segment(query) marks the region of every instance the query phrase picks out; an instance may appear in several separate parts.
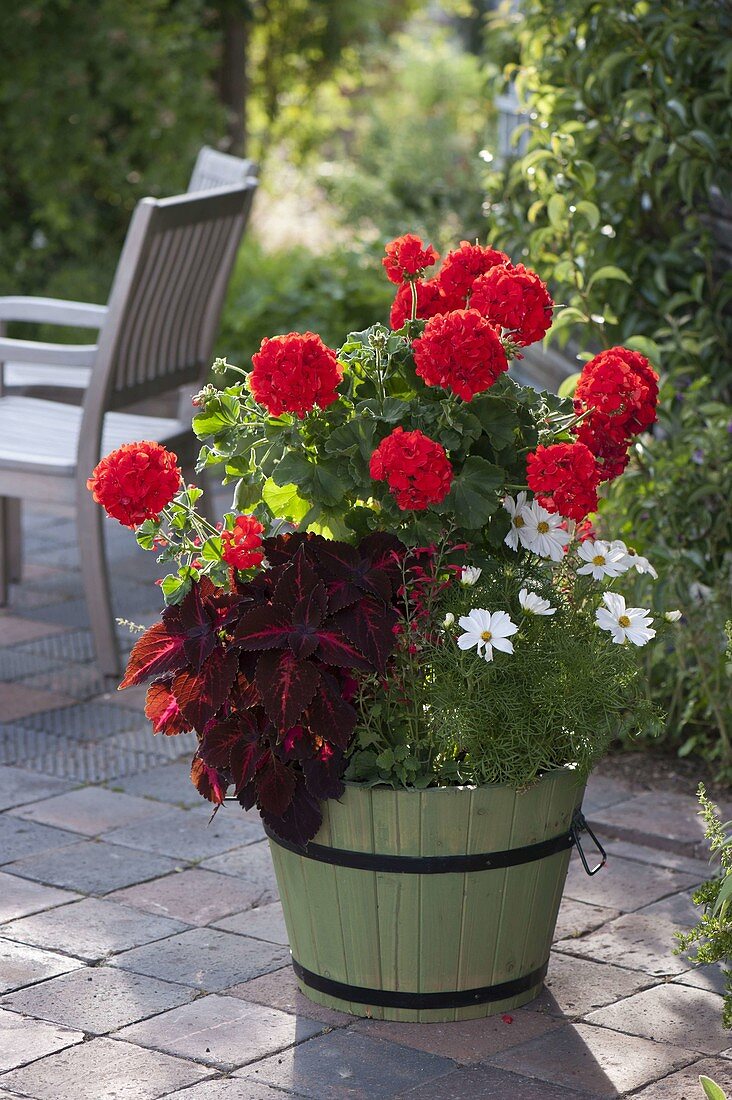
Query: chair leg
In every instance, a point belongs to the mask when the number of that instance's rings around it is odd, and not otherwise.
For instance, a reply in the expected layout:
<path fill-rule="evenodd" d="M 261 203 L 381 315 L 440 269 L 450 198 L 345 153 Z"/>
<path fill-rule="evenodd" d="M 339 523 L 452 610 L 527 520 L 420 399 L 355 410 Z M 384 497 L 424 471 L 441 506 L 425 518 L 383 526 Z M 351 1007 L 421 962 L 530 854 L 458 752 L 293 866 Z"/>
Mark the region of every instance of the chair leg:
<path fill-rule="evenodd" d="M 82 481 L 77 492 L 77 512 L 78 534 L 83 563 L 82 574 L 85 595 L 98 666 L 104 676 L 119 677 L 121 667 L 111 595 L 111 588 L 105 550 L 103 523 L 105 516 L 103 510 L 94 500 Z"/>
<path fill-rule="evenodd" d="M 11 583 L 18 583 L 22 582 L 23 556 L 21 500 L 17 498 L 5 498 L 5 516 L 8 578 Z"/>
<path fill-rule="evenodd" d="M 0 607 L 7 607 L 9 592 L 10 573 L 8 539 L 7 498 L 0 498 Z"/>

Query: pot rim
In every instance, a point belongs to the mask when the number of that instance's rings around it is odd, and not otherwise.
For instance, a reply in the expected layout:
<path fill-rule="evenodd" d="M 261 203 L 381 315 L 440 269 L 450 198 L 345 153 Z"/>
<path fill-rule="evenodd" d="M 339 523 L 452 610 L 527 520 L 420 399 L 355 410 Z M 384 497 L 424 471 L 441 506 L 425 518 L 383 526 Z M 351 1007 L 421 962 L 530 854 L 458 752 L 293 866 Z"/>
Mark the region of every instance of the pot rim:
<path fill-rule="evenodd" d="M 542 782 L 552 777 L 566 776 L 575 778 L 578 786 L 585 783 L 587 777 L 581 777 L 576 765 L 569 764 L 544 772 L 533 782 L 529 786 L 522 788 L 517 788 L 508 783 L 497 783 L 454 785 L 422 788 L 410 787 L 393 787 L 384 783 L 369 784 L 348 780 L 343 781 L 346 789 L 353 789 L 366 792 L 375 791 L 391 791 L 396 794 L 407 795 L 433 795 L 460 791 L 499 790 L 511 790 L 517 793 L 526 793 Z"/>

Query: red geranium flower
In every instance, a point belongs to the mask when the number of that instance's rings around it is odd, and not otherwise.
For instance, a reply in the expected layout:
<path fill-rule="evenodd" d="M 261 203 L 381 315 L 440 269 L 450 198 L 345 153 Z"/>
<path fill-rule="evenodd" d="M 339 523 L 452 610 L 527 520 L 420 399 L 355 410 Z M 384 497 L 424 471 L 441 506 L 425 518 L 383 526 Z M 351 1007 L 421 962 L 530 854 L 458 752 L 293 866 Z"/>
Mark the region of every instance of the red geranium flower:
<path fill-rule="evenodd" d="M 391 434 L 384 439 L 373 453 L 370 462 L 370 474 L 373 479 L 386 481 L 401 510 L 424 510 L 431 504 L 440 503 L 450 491 L 453 472 L 444 448 L 418 430 L 407 432 L 398 426 Z"/>
<path fill-rule="evenodd" d="M 441 386 L 452 391 L 468 402 L 476 394 L 487 390 L 508 367 L 507 356 L 494 326 L 475 310 L 459 309 L 429 319 L 422 336 L 413 342 L 413 351 L 417 374 L 430 386 Z"/>
<path fill-rule="evenodd" d="M 177 456 L 156 442 L 142 441 L 124 445 L 106 456 L 100 461 L 87 481 L 87 487 L 93 494 L 94 500 L 103 506 L 107 513 L 125 526 L 135 528 L 148 519 L 157 518 L 181 487 L 181 472 L 177 465 Z"/>
<path fill-rule="evenodd" d="M 597 355 L 584 366 L 575 391 L 575 408 L 578 414 L 592 409 L 586 421 L 594 432 L 610 436 L 617 443 L 648 428 L 655 421 L 658 396 L 658 376 L 644 356 L 629 349 L 616 346 Z"/>
<path fill-rule="evenodd" d="M 447 254 L 437 278 L 440 287 L 445 295 L 461 300 L 464 306 L 476 278 L 485 273 L 495 266 L 510 263 L 508 255 L 498 250 L 462 241 L 459 248 L 451 251 Z"/>
<path fill-rule="evenodd" d="M 598 508 L 597 488 L 599 475 L 594 457 L 588 447 L 579 441 L 571 444 L 559 443 L 548 446 L 538 445 L 536 452 L 527 456 L 527 483 L 539 502 L 550 512 L 580 521 Z"/>
<path fill-rule="evenodd" d="M 601 481 L 609 481 L 613 480 L 621 475 L 629 463 L 628 447 L 630 442 L 628 438 L 616 439 L 602 423 L 594 423 L 590 417 L 576 428 L 576 439 L 587 447 L 595 457 Z"/>
<path fill-rule="evenodd" d="M 417 318 L 428 319 L 432 317 L 458 307 L 460 303 L 456 300 L 449 299 L 442 293 L 437 278 L 428 280 L 415 280 L 413 284 L 416 288 L 417 294 Z M 401 328 L 407 320 L 411 318 L 412 306 L 412 291 L 409 283 L 403 283 L 398 289 L 390 313 L 390 327 L 395 330 Z"/>
<path fill-rule="evenodd" d="M 249 385 L 254 398 L 266 408 L 271 415 L 278 416 L 285 412 L 294 413 L 301 419 L 316 406 L 324 408 L 338 399 L 336 388 L 343 377 L 334 351 L 326 346 L 318 335 L 306 331 L 302 334 L 292 333 L 263 340 L 259 351 L 252 358 L 253 368 L 249 375 Z"/>
<path fill-rule="evenodd" d="M 222 532 L 222 559 L 235 569 L 244 570 L 260 566 L 265 554 L 261 550 L 263 526 L 252 514 L 241 514 L 235 519 L 233 530 Z"/>
<path fill-rule="evenodd" d="M 512 339 L 521 346 L 527 346 L 543 338 L 552 323 L 553 302 L 545 285 L 537 274 L 521 265 L 506 264 L 495 266 L 475 280 L 471 293 L 470 305 L 494 323 L 509 331 Z"/>
<path fill-rule="evenodd" d="M 421 275 L 425 268 L 433 266 L 440 257 L 431 244 L 425 247 L 420 238 L 412 234 L 406 234 L 390 242 L 385 249 L 386 254 L 382 262 L 390 281 L 397 284 L 414 279 Z"/>

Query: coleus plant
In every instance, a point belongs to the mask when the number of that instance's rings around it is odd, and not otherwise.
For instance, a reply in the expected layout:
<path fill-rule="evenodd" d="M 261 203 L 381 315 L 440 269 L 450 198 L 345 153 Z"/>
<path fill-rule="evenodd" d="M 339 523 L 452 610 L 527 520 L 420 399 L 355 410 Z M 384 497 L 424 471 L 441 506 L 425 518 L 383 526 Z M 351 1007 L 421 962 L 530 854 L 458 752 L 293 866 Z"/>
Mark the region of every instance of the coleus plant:
<path fill-rule="evenodd" d="M 337 352 L 312 333 L 290 333 L 263 340 L 248 372 L 217 359 L 215 373 L 240 372 L 245 380 L 220 388 L 208 384 L 195 398 L 194 430 L 203 443 L 197 468 L 223 466 L 224 482 L 235 484 L 233 507 L 215 527 L 196 509 L 201 489 L 184 485 L 174 456 L 154 442 L 131 443 L 101 460 L 87 484 L 110 515 L 136 530 L 139 544 L 176 568 L 160 582 L 167 608 L 134 647 L 122 687 L 153 678 L 145 708 L 156 732 L 166 736 L 195 729 L 199 742 L 191 776 L 202 795 L 218 804 L 229 790 L 245 809 L 256 805 L 270 829 L 300 843 L 315 835 L 321 819 L 319 802 L 340 795 L 349 755 L 361 751 L 353 733 L 390 689 L 398 720 L 386 724 L 384 737 L 418 738 L 424 711 L 409 681 L 440 673 L 423 662 L 411 632 L 418 621 L 424 643 L 440 651 L 438 622 L 421 623 L 424 580 L 448 545 L 485 576 L 518 555 L 559 562 L 582 520 L 597 508 L 599 485 L 623 473 L 633 439 L 654 422 L 659 378 L 642 354 L 623 348 L 607 349 L 584 366 L 573 399 L 537 393 L 508 376 L 509 363 L 550 329 L 554 303 L 538 276 L 494 249 L 464 242 L 446 256 L 437 276 L 425 277 L 438 258 L 433 248 L 408 233 L 387 245 L 384 268 L 397 289 L 389 321 L 349 335 Z M 476 608 L 478 655 L 509 649 L 488 643 L 509 610 Z M 611 601 L 606 628 L 625 641 L 627 609 Z M 587 561 L 602 573 L 614 554 L 598 544 Z M 434 574 L 438 592 L 457 575 L 455 560 Z M 406 766 L 408 747 L 394 742 L 392 756 Z"/>

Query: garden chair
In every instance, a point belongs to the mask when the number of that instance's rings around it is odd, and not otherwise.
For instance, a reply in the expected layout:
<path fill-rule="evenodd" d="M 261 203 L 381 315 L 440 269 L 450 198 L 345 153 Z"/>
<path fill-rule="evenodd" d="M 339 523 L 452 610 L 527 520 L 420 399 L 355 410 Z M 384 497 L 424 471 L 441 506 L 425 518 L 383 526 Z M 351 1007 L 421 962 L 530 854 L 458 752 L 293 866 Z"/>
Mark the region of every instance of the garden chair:
<path fill-rule="evenodd" d="M 104 675 L 118 676 L 120 664 L 104 545 L 103 512 L 86 488 L 86 480 L 103 453 L 135 439 L 152 439 L 172 448 L 190 471 L 195 449 L 189 419 L 151 416 L 120 411 L 143 400 L 188 385 L 201 385 L 207 374 L 226 287 L 250 209 L 256 180 L 242 186 L 195 193 L 162 200 L 142 199 L 136 207 L 121 254 L 107 307 L 91 307 L 68 303 L 53 303 L 61 320 L 100 329 L 97 344 L 75 346 L 37 343 L 0 337 L 0 361 L 39 362 L 87 368 L 91 375 L 82 406 L 12 394 L 0 395 L 0 605 L 6 604 L 9 564 L 18 546 L 8 545 L 7 532 L 18 532 L 12 503 L 25 500 L 75 503 L 83 564 L 82 577 L 98 664 Z M 25 319 L 36 319 L 47 306 L 25 306 Z"/>

